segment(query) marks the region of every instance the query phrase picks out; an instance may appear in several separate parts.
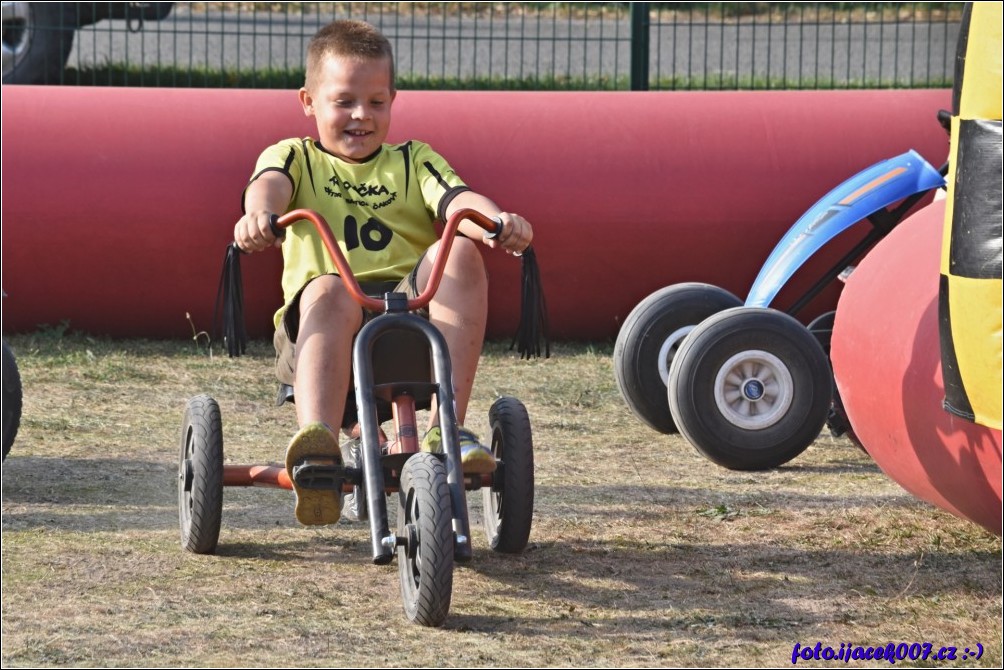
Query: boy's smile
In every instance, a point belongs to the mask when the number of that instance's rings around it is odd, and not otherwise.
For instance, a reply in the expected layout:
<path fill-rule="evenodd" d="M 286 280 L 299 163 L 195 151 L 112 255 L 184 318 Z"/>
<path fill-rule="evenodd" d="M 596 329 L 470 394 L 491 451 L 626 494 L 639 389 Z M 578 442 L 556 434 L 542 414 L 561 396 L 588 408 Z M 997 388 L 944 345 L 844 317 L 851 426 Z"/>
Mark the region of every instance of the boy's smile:
<path fill-rule="evenodd" d="M 300 89 L 300 99 L 306 115 L 315 117 L 317 124 L 319 140 L 324 149 L 348 162 L 361 162 L 377 152 L 385 140 L 389 130 L 392 104 L 395 94 L 392 87 L 390 63 L 387 59 L 366 60 L 328 55 L 325 59 L 314 90 Z"/>

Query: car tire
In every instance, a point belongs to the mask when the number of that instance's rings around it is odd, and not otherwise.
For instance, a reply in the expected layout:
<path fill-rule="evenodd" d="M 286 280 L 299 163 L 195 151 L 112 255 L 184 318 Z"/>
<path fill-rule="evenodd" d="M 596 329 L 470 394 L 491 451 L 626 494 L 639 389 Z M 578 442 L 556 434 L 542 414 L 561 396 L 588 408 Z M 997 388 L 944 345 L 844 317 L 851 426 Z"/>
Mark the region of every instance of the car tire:
<path fill-rule="evenodd" d="M 3 2 L 2 84 L 47 84 L 58 83 L 70 55 L 76 26 L 67 23 L 61 3 L 21 2 Z"/>

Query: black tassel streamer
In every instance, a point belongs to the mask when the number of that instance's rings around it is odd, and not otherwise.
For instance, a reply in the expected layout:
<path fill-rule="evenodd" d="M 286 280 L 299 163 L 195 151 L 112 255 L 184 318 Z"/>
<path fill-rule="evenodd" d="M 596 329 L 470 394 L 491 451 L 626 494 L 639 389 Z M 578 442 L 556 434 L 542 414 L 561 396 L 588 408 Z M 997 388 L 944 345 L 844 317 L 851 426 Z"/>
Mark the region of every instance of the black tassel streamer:
<path fill-rule="evenodd" d="M 548 323 L 545 299 L 538 265 L 534 250 L 528 247 L 522 255 L 521 302 L 520 322 L 510 347 L 510 350 L 518 346 L 521 359 L 539 358 L 543 347 L 545 359 L 550 357 L 550 344 L 548 336 Z"/>
<path fill-rule="evenodd" d="M 227 248 L 218 290 L 214 315 L 214 330 L 221 336 L 230 358 L 239 357 L 245 353 L 248 341 L 243 309 L 243 292 L 240 259 L 242 252 L 236 243 L 231 243 Z"/>

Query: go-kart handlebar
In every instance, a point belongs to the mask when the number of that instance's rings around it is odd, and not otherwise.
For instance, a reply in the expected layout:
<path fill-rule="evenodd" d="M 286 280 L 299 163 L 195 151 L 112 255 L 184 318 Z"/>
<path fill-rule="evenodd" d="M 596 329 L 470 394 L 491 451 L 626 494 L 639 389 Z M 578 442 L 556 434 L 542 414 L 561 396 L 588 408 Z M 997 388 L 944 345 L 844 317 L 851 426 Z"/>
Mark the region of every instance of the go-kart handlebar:
<path fill-rule="evenodd" d="M 349 293 L 358 304 L 365 309 L 378 312 L 385 310 L 384 301 L 366 295 L 362 290 L 326 220 L 316 211 L 305 209 L 295 209 L 279 217 L 274 217 L 272 223 L 272 232 L 278 237 L 284 236 L 285 228 L 301 220 L 309 220 L 317 230 Z M 411 311 L 423 308 L 429 304 L 438 289 L 453 242 L 462 220 L 469 219 L 483 229 L 490 235 L 494 235 L 501 231 L 501 221 L 483 214 L 473 209 L 461 209 L 454 213 L 446 222 L 428 282 L 421 294 L 407 301 L 407 309 Z"/>

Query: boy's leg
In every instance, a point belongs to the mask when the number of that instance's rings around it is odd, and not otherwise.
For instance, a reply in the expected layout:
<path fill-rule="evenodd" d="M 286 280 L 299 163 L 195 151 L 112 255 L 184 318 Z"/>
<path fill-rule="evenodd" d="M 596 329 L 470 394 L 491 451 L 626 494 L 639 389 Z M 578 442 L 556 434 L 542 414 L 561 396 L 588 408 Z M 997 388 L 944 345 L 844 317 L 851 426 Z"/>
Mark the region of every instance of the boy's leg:
<path fill-rule="evenodd" d="M 350 380 L 352 340 L 362 323 L 361 307 L 351 298 L 339 277 L 326 274 L 311 281 L 301 292 L 299 307 L 299 331 L 296 339 L 295 404 L 300 427 L 319 421 L 325 423 L 335 431 L 340 427 Z"/>
<path fill-rule="evenodd" d="M 297 519 L 304 524 L 331 524 L 340 518 L 341 490 L 305 488 L 299 486 L 293 474 L 296 467 L 305 463 L 325 467 L 341 465 L 342 459 L 337 441 L 337 431 L 342 421 L 350 376 L 352 339 L 362 322 L 361 309 L 348 294 L 340 278 L 327 274 L 310 282 L 299 295 L 299 316 L 295 350 L 295 403 L 300 429 L 287 447 L 286 467 L 293 481 L 297 500 L 295 511 Z"/>
<path fill-rule="evenodd" d="M 439 290 L 429 306 L 430 322 L 440 330 L 446 342 L 451 359 L 458 421 L 463 425 L 471 394 L 475 375 L 482 350 L 487 317 L 488 278 L 482 257 L 474 242 L 461 236 L 454 240 Z M 419 292 L 426 286 L 439 246 L 438 241 L 424 257 L 418 269 L 416 281 Z"/>
<path fill-rule="evenodd" d="M 457 419 L 461 426 L 460 435 L 461 462 L 466 474 L 487 474 L 496 470 L 496 462 L 491 453 L 471 431 L 462 429 L 482 348 L 487 317 L 487 274 L 481 255 L 474 242 L 465 238 L 456 238 L 439 289 L 429 308 L 430 320 L 442 333 L 449 349 L 452 366 Z M 438 242 L 426 255 L 418 269 L 416 280 L 419 290 L 426 285 L 438 247 Z M 437 426 L 430 428 L 423 440 L 423 449 L 441 451 L 441 431 Z M 433 411 L 430 424 L 437 423 L 437 413 Z"/>

